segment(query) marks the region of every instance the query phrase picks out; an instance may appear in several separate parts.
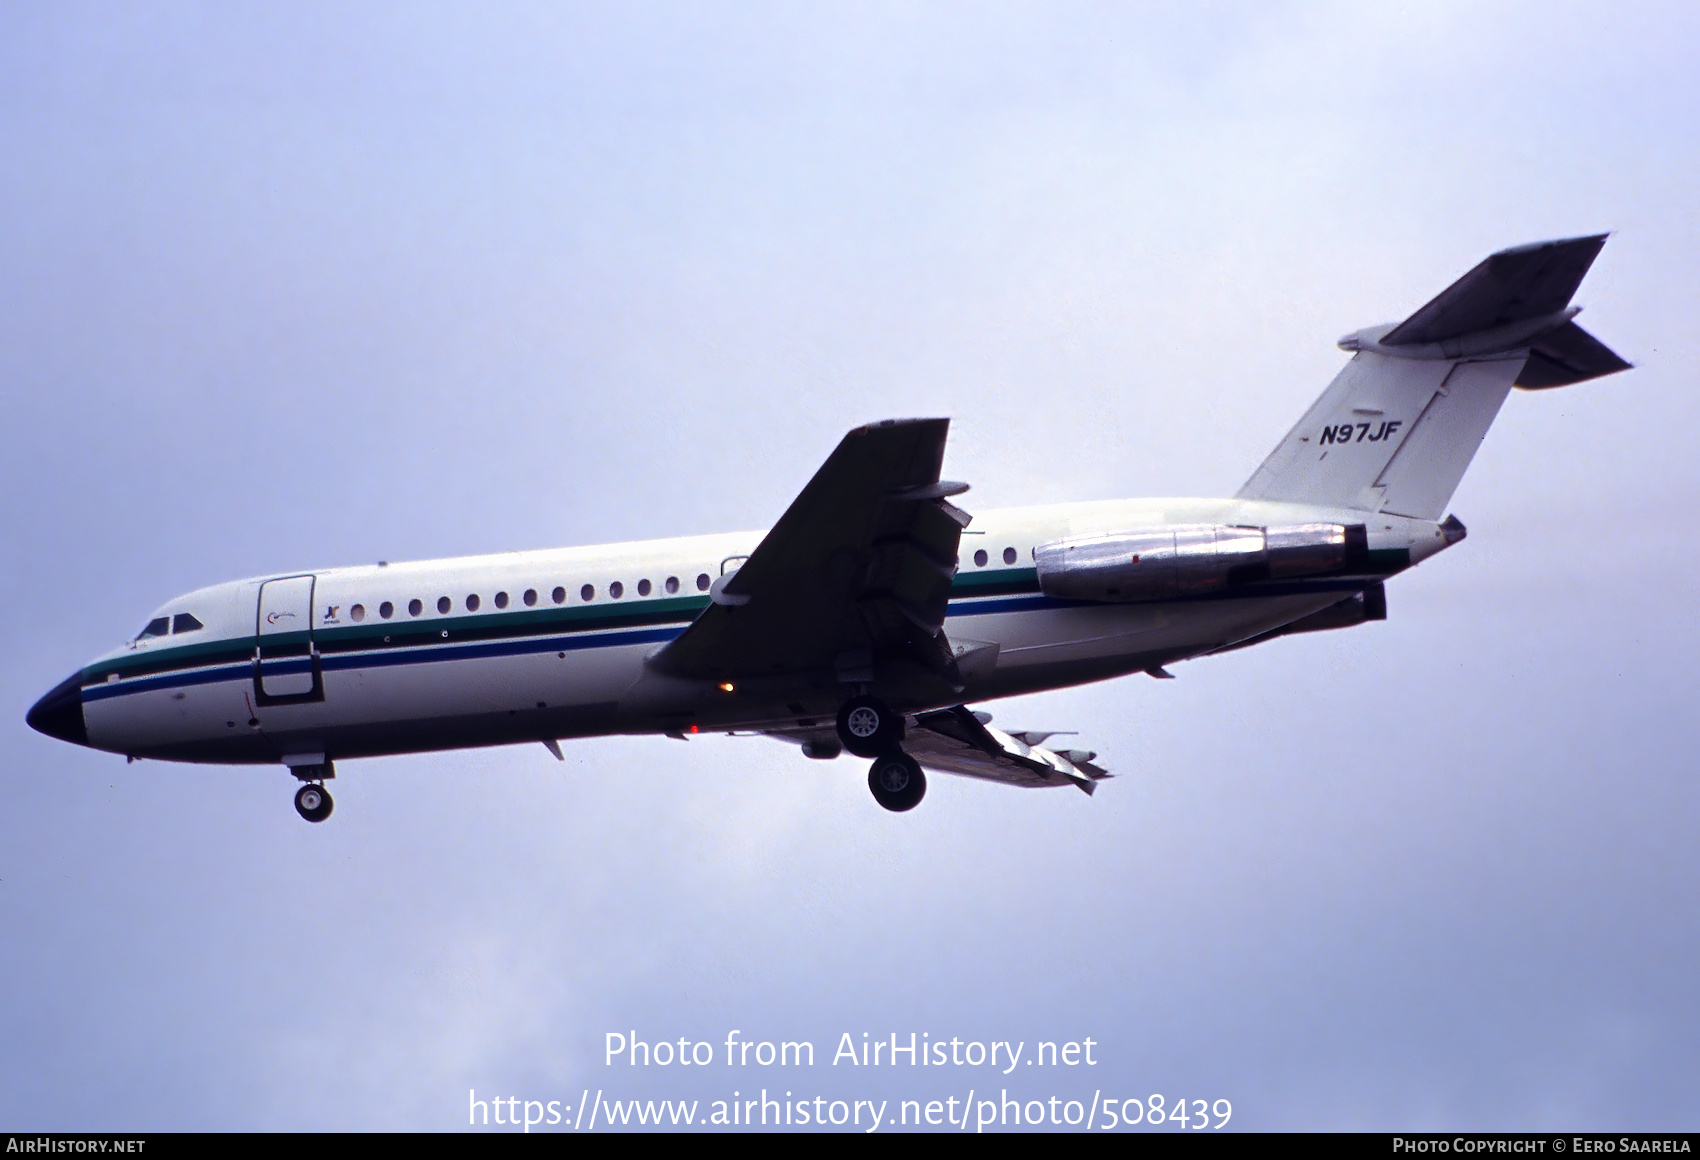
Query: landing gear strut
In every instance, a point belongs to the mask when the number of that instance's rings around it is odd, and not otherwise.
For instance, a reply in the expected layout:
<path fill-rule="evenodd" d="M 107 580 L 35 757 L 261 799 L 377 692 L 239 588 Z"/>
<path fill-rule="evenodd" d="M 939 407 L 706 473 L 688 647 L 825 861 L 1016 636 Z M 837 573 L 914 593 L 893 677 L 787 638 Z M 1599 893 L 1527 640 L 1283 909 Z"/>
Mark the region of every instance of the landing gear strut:
<path fill-rule="evenodd" d="M 332 797 L 322 784 L 308 783 L 300 787 L 294 797 L 295 807 L 300 815 L 309 822 L 316 823 L 326 820 L 332 813 L 334 806 Z"/>
<path fill-rule="evenodd" d="M 851 698 L 840 709 L 837 718 L 837 731 L 844 748 L 854 755 L 867 758 L 877 757 L 896 750 L 902 738 L 903 724 L 901 716 L 896 714 L 883 702 L 876 698 L 864 695 Z"/>
<path fill-rule="evenodd" d="M 917 761 L 898 749 L 875 760 L 869 772 L 868 783 L 875 800 L 885 809 L 895 812 L 904 812 L 912 809 L 920 803 L 926 793 L 926 779 Z"/>

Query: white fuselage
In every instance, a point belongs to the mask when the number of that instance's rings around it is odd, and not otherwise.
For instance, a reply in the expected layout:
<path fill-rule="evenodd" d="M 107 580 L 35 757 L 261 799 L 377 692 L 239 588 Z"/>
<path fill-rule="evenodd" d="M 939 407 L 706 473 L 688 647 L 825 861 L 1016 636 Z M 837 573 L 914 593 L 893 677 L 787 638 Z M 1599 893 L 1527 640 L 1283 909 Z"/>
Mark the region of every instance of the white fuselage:
<path fill-rule="evenodd" d="M 655 674 L 645 660 L 684 629 L 710 601 L 709 589 L 757 546 L 763 533 L 753 532 L 325 570 L 231 582 L 191 592 L 161 607 L 156 619 L 190 614 L 202 627 L 131 641 L 84 666 L 80 678 L 88 745 L 140 757 L 227 763 L 343 758 L 604 734 L 807 728 L 830 721 L 844 690 L 775 678 L 734 688 Z M 1234 499 L 1160 499 L 1085 503 L 981 512 L 963 535 L 945 630 L 963 658 L 961 700 L 976 700 L 1059 687 L 1159 666 L 1257 636 L 1326 608 L 1365 583 L 1361 578 L 1319 577 L 1203 599 L 1118 604 L 1057 600 L 1038 591 L 1032 559 L 1034 546 L 1064 537 L 1184 524 L 1276 525 L 1318 521 L 1365 522 L 1366 512 Z M 1388 575 L 1446 546 L 1433 521 L 1367 515 L 1370 548 Z M 903 713 L 940 707 L 903 704 Z"/>

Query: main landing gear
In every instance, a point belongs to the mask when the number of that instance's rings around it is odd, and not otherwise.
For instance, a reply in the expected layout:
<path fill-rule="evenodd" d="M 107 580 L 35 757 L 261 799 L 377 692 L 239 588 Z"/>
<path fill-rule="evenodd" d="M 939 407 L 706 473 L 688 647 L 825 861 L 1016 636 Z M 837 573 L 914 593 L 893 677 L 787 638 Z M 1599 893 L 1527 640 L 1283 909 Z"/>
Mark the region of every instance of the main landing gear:
<path fill-rule="evenodd" d="M 900 748 L 904 720 L 877 698 L 863 695 L 852 698 L 841 707 L 837 719 L 837 732 L 845 749 L 858 756 L 875 758 L 868 779 L 870 791 L 881 806 L 894 812 L 909 811 L 920 803 L 926 791 L 925 776 L 917 762 Z"/>
<path fill-rule="evenodd" d="M 837 731 L 845 749 L 858 757 L 873 758 L 897 749 L 902 737 L 903 719 L 893 712 L 881 700 L 865 695 L 852 698 L 840 708 L 837 718 Z"/>
<path fill-rule="evenodd" d="M 885 809 L 895 812 L 904 812 L 912 809 L 920 803 L 926 792 L 925 776 L 917 762 L 900 749 L 875 760 L 869 772 L 868 783 L 875 800 Z"/>

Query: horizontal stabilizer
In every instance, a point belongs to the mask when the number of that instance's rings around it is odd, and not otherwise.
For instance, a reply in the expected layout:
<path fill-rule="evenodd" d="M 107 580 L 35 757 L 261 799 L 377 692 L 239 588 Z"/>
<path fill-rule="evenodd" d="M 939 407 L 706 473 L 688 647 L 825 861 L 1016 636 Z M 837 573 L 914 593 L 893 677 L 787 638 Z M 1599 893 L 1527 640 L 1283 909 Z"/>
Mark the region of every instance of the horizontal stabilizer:
<path fill-rule="evenodd" d="M 1513 247 L 1491 255 L 1380 339 L 1382 346 L 1395 346 L 1434 343 L 1555 313 L 1565 308 L 1605 242 L 1606 234 Z"/>
<path fill-rule="evenodd" d="M 1529 359 L 1513 385 L 1525 389 L 1541 389 L 1568 385 L 1626 370 L 1632 366 L 1575 323 L 1569 322 L 1542 338 L 1531 347 Z"/>

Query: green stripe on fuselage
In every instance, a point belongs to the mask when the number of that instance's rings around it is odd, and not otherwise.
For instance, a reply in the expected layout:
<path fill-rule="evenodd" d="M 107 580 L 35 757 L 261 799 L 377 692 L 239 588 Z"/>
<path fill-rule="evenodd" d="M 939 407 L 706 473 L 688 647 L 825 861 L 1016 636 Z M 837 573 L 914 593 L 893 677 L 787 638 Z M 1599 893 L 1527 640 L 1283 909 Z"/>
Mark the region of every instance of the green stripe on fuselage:
<path fill-rule="evenodd" d="M 317 626 L 310 636 L 322 654 L 515 637 L 691 622 L 711 602 L 707 596 L 696 595 L 620 602 L 483 612 L 460 615 Z M 104 683 L 110 675 L 127 678 L 180 669 L 246 662 L 254 658 L 255 636 L 249 635 L 147 649 L 84 668 L 83 684 Z M 1001 568 L 958 573 L 951 584 L 952 600 L 1039 592 L 1035 568 Z M 1408 549 L 1370 550 L 1362 572 L 1388 576 L 1410 566 Z M 267 635 L 267 644 L 281 649 L 306 643 L 308 631 Z"/>
<path fill-rule="evenodd" d="M 959 572 L 952 581 L 951 594 L 952 598 L 961 598 L 1033 592 L 1038 590 L 1036 568 L 1008 568 L 985 571 Z"/>
<path fill-rule="evenodd" d="M 710 602 L 707 596 L 687 596 L 618 604 L 608 603 L 576 607 L 557 607 L 351 624 L 320 625 L 311 632 L 269 634 L 265 639 L 268 648 L 299 647 L 311 639 L 321 654 L 485 640 L 674 623 L 687 624 Z M 82 677 L 84 684 L 105 682 L 111 673 L 123 678 L 187 668 L 251 661 L 257 638 L 249 635 L 162 648 L 157 647 L 85 668 Z"/>

